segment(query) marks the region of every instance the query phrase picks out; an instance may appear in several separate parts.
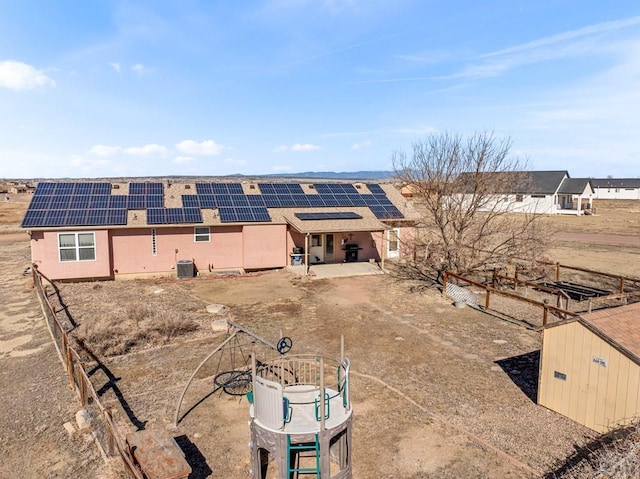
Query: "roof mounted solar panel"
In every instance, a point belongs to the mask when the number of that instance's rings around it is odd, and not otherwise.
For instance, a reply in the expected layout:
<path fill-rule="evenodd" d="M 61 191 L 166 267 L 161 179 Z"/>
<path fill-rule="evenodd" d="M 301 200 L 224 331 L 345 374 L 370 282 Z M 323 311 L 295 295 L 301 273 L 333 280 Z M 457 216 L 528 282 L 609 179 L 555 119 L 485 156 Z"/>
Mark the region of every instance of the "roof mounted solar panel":
<path fill-rule="evenodd" d="M 165 208 L 150 208 L 146 210 L 147 216 L 147 224 L 166 224 Z"/>
<path fill-rule="evenodd" d="M 265 201 L 263 195 L 251 194 L 252 195 L 247 195 L 247 199 L 250 206 L 255 207 L 264 207 L 265 205 Z"/>
<path fill-rule="evenodd" d="M 297 218 L 304 221 L 311 220 L 332 220 L 355 219 L 362 219 L 362 216 L 354 212 L 317 212 L 313 213 L 293 213 Z"/>
<path fill-rule="evenodd" d="M 112 225 L 127 225 L 127 209 L 107 209 L 106 212 L 106 223 Z"/>
<path fill-rule="evenodd" d="M 382 188 L 379 184 L 373 184 L 370 183 L 366 184 L 367 187 L 372 194 L 380 193 L 384 194 L 384 190 Z"/>
<path fill-rule="evenodd" d="M 225 223 L 232 222 L 237 222 L 238 220 L 237 214 L 235 208 L 231 207 L 220 207 L 218 209 L 220 217 L 221 222 Z"/>
<path fill-rule="evenodd" d="M 49 205 L 51 201 L 52 197 L 48 195 L 40 195 L 38 196 L 34 196 L 31 201 L 29 206 L 29 210 L 33 209 L 34 210 L 44 209 L 48 209 Z"/>
<path fill-rule="evenodd" d="M 162 207 L 164 202 L 164 200 L 163 195 L 156 194 L 146 195 L 146 207 Z"/>
<path fill-rule="evenodd" d="M 215 195 L 211 194 L 205 194 L 203 195 L 199 195 L 200 207 L 203 208 L 216 208 L 217 204 L 215 200 Z"/>
<path fill-rule="evenodd" d="M 193 207 L 184 207 L 184 219 L 186 223 L 202 223 L 203 221 L 201 211 L 199 208 Z"/>
<path fill-rule="evenodd" d="M 106 195 L 93 195 L 89 197 L 89 203 L 88 208 L 106 208 L 109 206 L 110 196 Z"/>
<path fill-rule="evenodd" d="M 88 209 L 87 212 L 87 225 L 105 225 L 107 222 L 107 209 Z"/>
<path fill-rule="evenodd" d="M 260 191 L 263 195 L 268 194 L 275 194 L 275 189 L 274 184 L 270 183 L 258 183 L 258 187 Z"/>
<path fill-rule="evenodd" d="M 209 195 L 213 194 L 212 188 L 210 183 L 196 183 L 196 191 L 198 195 Z"/>
<path fill-rule="evenodd" d="M 66 182 L 64 183 L 57 183 L 53 194 L 58 195 L 70 195 L 74 193 L 75 187 L 75 183 L 70 183 Z"/>
<path fill-rule="evenodd" d="M 93 183 L 78 183 L 76 186 L 74 194 L 77 195 L 90 195 L 92 192 L 93 187 Z"/>
<path fill-rule="evenodd" d="M 229 190 L 226 183 L 215 183 L 211 184 L 212 191 L 214 195 L 227 195 L 229 194 Z"/>
<path fill-rule="evenodd" d="M 249 202 L 245 195 L 243 193 L 242 195 L 236 194 L 232 194 L 231 196 L 230 194 L 231 201 L 233 206 L 249 206 Z"/>
<path fill-rule="evenodd" d="M 128 201 L 128 195 L 112 195 L 108 197 L 107 208 L 112 209 L 126 209 Z"/>
<path fill-rule="evenodd" d="M 266 208 L 257 207 L 253 207 L 252 210 L 255 220 L 255 221 L 262 222 L 270 222 L 271 218 Z"/>
<path fill-rule="evenodd" d="M 35 227 L 44 226 L 44 221 L 46 212 L 47 211 L 43 210 L 29 209 L 26 213 L 23 219 L 21 226 L 24 227 Z"/>
<path fill-rule="evenodd" d="M 47 210 L 44 221 L 44 226 L 61 226 L 65 225 L 66 210 L 58 209 Z"/>
<path fill-rule="evenodd" d="M 96 195 L 110 195 L 112 190 L 112 186 L 111 183 L 101 182 L 97 182 L 99 183 L 92 183 L 92 189 L 91 194 Z"/>
<path fill-rule="evenodd" d="M 71 197 L 69 205 L 69 209 L 85 209 L 89 207 L 89 203 L 90 197 L 89 195 L 79 195 Z"/>
<path fill-rule="evenodd" d="M 200 206 L 200 196 L 196 195 L 182 195 L 182 203 L 184 207 L 192 207 L 199 208 Z"/>
<path fill-rule="evenodd" d="M 131 194 L 128 196 L 127 207 L 129 209 L 143 209 L 147 208 L 146 201 L 147 196 L 143 194 Z"/>
<path fill-rule="evenodd" d="M 65 221 L 65 225 L 70 226 L 81 226 L 87 224 L 87 216 L 88 214 L 86 209 L 71 209 L 67 211 L 67 215 Z"/>
<path fill-rule="evenodd" d="M 240 183 L 228 183 L 227 185 L 229 193 L 229 194 L 234 195 L 244 195 L 244 192 Z"/>
<path fill-rule="evenodd" d="M 184 212 L 182 208 L 166 208 L 165 211 L 166 218 L 165 216 L 166 223 L 171 224 L 179 224 L 185 222 L 184 216 Z"/>
<path fill-rule="evenodd" d="M 55 189 L 55 183 L 47 182 L 43 182 L 45 183 L 39 183 L 34 193 L 34 196 L 45 195 L 51 195 L 54 193 Z"/>

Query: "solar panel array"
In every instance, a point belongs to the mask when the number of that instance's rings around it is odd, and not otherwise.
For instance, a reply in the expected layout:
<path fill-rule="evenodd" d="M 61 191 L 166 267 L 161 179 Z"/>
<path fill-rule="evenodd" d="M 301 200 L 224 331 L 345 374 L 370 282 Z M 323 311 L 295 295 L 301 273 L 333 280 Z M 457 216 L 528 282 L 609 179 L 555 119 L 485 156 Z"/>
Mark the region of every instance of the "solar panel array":
<path fill-rule="evenodd" d="M 296 183 L 258 183 L 259 194 L 245 194 L 241 183 L 196 183 L 196 195 L 182 195 L 182 208 L 164 208 L 164 184 L 160 182 L 133 182 L 129 184 L 129 194 L 111 195 L 111 184 L 107 182 L 63 182 L 59 183 L 40 183 L 35 192 L 22 224 L 23 227 L 120 225 L 127 225 L 127 210 L 147 210 L 147 224 L 178 224 L 203 223 L 201 208 L 217 208 L 222 223 L 244 222 L 271 222 L 268 208 L 347 207 L 368 207 L 378 219 L 403 218 L 402 214 L 393 204 L 379 184 L 366 184 L 369 193 L 362 194 L 352 184 L 330 183 L 313 183 L 314 192 L 306 194 L 301 185 Z M 304 216 L 317 213 L 302 213 L 302 219 L 360 219 L 361 215 L 351 212 L 333 212 L 320 215 L 313 218 Z"/>
<path fill-rule="evenodd" d="M 147 209 L 147 224 L 171 224 L 194 223 L 201 223 L 203 222 L 200 208 L 189 207 L 181 208 L 170 208 L 155 207 Z"/>
<path fill-rule="evenodd" d="M 122 225 L 127 224 L 127 206 L 116 201 L 112 201 L 111 184 L 102 182 L 66 182 L 62 183 L 39 183 L 22 223 L 22 227 L 71 226 Z"/>
<path fill-rule="evenodd" d="M 293 213 L 297 218 L 304 221 L 309 220 L 321 220 L 344 219 L 362 219 L 362 216 L 354 212 L 316 212 L 312 213 Z"/>
<path fill-rule="evenodd" d="M 299 183 L 258 183 L 260 194 L 245 194 L 241 183 L 196 183 L 196 195 L 183 195 L 183 207 L 219 208 L 221 223 L 234 222 L 271 221 L 267 208 L 341 207 L 369 207 L 378 219 L 403 218 L 402 214 L 387 197 L 383 189 L 377 184 L 366 184 L 370 194 L 361 194 L 354 185 L 339 183 L 317 183 L 312 185 L 316 193 L 306 193 Z"/>

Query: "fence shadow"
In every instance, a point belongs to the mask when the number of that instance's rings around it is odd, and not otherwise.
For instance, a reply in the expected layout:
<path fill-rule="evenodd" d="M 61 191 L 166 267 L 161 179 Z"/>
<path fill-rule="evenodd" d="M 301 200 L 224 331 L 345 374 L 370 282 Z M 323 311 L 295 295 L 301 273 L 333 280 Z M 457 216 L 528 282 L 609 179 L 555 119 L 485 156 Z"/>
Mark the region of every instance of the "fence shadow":
<path fill-rule="evenodd" d="M 98 397 L 102 397 L 110 388 L 112 390 L 117 399 L 132 425 L 141 430 L 145 428 L 146 422 L 138 419 L 117 384 L 120 379 L 115 376 L 110 370 L 85 343 L 80 338 L 76 338 L 76 343 L 96 364 L 91 370 L 87 371 L 89 378 L 99 371 L 103 373 L 108 381 L 97 390 Z"/>
<path fill-rule="evenodd" d="M 189 479 L 204 479 L 209 477 L 213 472 L 207 463 L 206 459 L 195 444 L 189 440 L 189 439 L 185 434 L 174 438 L 174 439 L 184 454 L 186 459 L 192 470 L 191 474 L 189 475 Z"/>
<path fill-rule="evenodd" d="M 540 350 L 536 350 L 528 353 L 496 361 L 495 362 L 523 392 L 533 403 L 537 403 L 540 356 Z"/>

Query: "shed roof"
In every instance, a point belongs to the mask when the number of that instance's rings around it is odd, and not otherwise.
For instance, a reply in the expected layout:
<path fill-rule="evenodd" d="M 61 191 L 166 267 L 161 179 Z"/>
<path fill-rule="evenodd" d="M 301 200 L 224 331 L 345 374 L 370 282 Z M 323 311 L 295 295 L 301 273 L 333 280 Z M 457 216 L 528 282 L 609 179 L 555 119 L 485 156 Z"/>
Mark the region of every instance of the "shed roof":
<path fill-rule="evenodd" d="M 640 363 L 640 302 L 618 307 L 599 310 L 582 316 L 582 319 L 593 326 L 634 355 Z"/>

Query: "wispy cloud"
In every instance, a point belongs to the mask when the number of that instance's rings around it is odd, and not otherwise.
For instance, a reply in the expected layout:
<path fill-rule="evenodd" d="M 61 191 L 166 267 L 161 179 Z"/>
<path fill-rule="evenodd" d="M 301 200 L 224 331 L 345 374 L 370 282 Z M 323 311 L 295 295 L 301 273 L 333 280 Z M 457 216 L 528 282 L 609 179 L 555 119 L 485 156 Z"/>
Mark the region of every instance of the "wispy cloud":
<path fill-rule="evenodd" d="M 218 155 L 224 151 L 230 149 L 227 146 L 217 143 L 213 140 L 206 140 L 199 143 L 193 140 L 184 140 L 175 145 L 180 152 L 192 155 L 196 155 L 213 156 Z"/>
<path fill-rule="evenodd" d="M 371 147 L 374 143 L 370 140 L 365 140 L 365 141 L 353 144 L 351 147 L 352 150 L 359 150 Z"/>
<path fill-rule="evenodd" d="M 112 156 L 116 154 L 123 149 L 119 146 L 95 145 L 91 149 L 91 153 L 97 156 L 105 157 Z"/>
<path fill-rule="evenodd" d="M 93 173 L 98 170 L 103 170 L 109 165 L 109 161 L 102 159 L 88 159 L 77 155 L 75 155 L 70 158 L 70 162 L 73 167 L 81 171 L 86 172 L 91 172 Z"/>
<path fill-rule="evenodd" d="M 131 70 L 136 73 L 141 74 L 146 71 L 146 67 L 143 64 L 137 63 L 131 66 Z"/>
<path fill-rule="evenodd" d="M 31 90 L 46 87 L 55 87 L 56 83 L 43 72 L 26 63 L 14 60 L 0 61 L 0 87 L 16 90 Z"/>
<path fill-rule="evenodd" d="M 113 70 L 117 72 L 118 73 L 120 73 L 121 69 L 121 65 L 119 63 L 115 62 L 111 62 L 109 65 L 113 68 Z"/>
<path fill-rule="evenodd" d="M 605 22 L 561 33 L 518 45 L 482 55 L 481 58 L 496 57 L 541 48 L 539 47 L 551 46 L 559 44 L 582 37 L 591 36 L 610 31 L 617 30 L 640 25 L 640 16 L 614 21 Z"/>
<path fill-rule="evenodd" d="M 406 61 L 416 63 L 422 63 L 429 64 L 438 63 L 448 59 L 451 57 L 451 53 L 447 52 L 443 50 L 435 50 L 426 52 L 414 54 L 402 54 L 396 55 L 396 58 Z"/>
<path fill-rule="evenodd" d="M 150 144 L 139 147 L 129 147 L 124 149 L 124 153 L 135 156 L 161 156 L 165 155 L 168 151 L 167 147 L 157 144 Z"/>
<path fill-rule="evenodd" d="M 274 152 L 283 152 L 287 151 L 298 152 L 305 152 L 317 150 L 321 150 L 321 147 L 317 145 L 307 143 L 303 144 L 298 143 L 290 146 L 288 145 L 281 145 L 273 149 Z"/>

